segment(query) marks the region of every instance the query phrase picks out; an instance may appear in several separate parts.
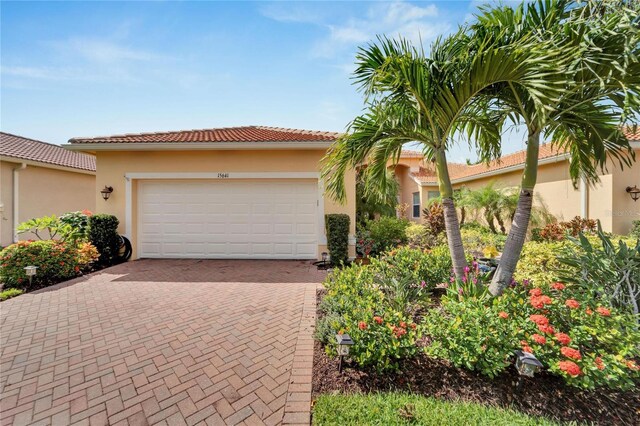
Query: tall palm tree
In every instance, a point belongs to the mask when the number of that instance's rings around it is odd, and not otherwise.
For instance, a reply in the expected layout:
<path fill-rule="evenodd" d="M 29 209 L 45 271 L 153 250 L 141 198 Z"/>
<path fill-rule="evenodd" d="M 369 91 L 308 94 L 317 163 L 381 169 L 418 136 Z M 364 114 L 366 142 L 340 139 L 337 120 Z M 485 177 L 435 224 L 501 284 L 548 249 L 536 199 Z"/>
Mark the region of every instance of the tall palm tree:
<path fill-rule="evenodd" d="M 535 40 L 529 41 L 524 37 L 509 45 L 503 46 L 488 38 L 478 43 L 472 42 L 473 34 L 461 28 L 457 33 L 445 39 L 439 39 L 432 45 L 429 56 L 405 40 L 393 40 L 383 37 L 378 38 L 378 42 L 360 49 L 356 59 L 357 67 L 354 77 L 367 102 L 367 111 L 352 122 L 346 135 L 338 140 L 327 154 L 322 174 L 329 194 L 341 201 L 345 200 L 344 171 L 366 162 L 367 184 L 386 185 L 385 177 L 388 159 L 398 161 L 403 144 L 415 141 L 421 143 L 426 157 L 434 161 L 445 217 L 447 238 L 455 273 L 462 277 L 466 263 L 448 168 L 446 154 L 454 135 L 462 131 L 473 136 L 482 158 L 495 158 L 499 151 L 500 130 L 504 117 L 486 106 L 491 102 L 477 97 L 480 92 L 496 84 L 507 83 L 527 91 L 537 109 L 543 110 L 559 93 L 552 94 L 552 86 L 560 88 L 562 82 L 554 79 L 557 74 L 553 69 L 560 60 L 560 52 Z"/>
<path fill-rule="evenodd" d="M 530 92 L 509 84 L 498 84 L 484 91 L 483 95 L 490 99 L 497 99 L 496 105 L 510 115 L 514 121 L 525 123 L 528 132 L 526 158 L 517 207 L 501 260 L 490 287 L 491 294 L 499 295 L 510 282 L 522 249 L 530 220 L 537 177 L 539 145 L 542 136 L 550 137 L 558 150 L 570 152 L 570 173 L 575 185 L 580 178 L 589 183 L 598 181 L 598 170 L 606 168 L 608 157 L 622 166 L 630 166 L 634 154 L 619 126 L 631 116 L 638 114 L 638 85 L 640 78 L 640 69 L 638 63 L 638 3 L 631 7 L 624 1 L 587 2 L 581 6 L 567 0 L 539 0 L 535 3 L 515 8 L 507 6 L 485 10 L 472 29 L 483 37 L 508 45 L 522 38 L 537 38 L 542 43 L 551 43 L 574 55 L 575 59 L 567 62 L 559 71 L 567 77 L 562 95 L 544 110 L 537 108 Z"/>

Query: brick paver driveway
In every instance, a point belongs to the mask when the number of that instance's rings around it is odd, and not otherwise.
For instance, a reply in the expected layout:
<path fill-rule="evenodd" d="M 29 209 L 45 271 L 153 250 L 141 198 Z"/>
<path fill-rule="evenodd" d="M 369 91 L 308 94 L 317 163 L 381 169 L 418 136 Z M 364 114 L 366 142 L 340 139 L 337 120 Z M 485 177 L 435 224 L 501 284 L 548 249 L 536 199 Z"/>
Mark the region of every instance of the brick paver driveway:
<path fill-rule="evenodd" d="M 1 424 L 88 424 L 92 425 L 187 424 L 255 424 L 308 423 L 311 385 L 312 341 L 316 286 L 325 276 L 306 262 L 290 261 L 247 261 L 143 260 L 118 266 L 90 276 L 12 299 L 1 304 L 1 366 Z"/>

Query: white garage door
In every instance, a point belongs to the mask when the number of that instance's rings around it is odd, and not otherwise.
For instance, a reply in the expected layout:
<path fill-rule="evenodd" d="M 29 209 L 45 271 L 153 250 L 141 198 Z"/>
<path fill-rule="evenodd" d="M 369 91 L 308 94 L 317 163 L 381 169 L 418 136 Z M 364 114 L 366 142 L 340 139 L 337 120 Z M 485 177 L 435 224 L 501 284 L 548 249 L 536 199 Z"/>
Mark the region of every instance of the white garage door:
<path fill-rule="evenodd" d="M 311 259 L 317 257 L 318 236 L 318 189 L 316 180 L 235 180 L 222 180 L 138 181 L 138 256 L 149 258 L 245 258 L 268 259 Z"/>

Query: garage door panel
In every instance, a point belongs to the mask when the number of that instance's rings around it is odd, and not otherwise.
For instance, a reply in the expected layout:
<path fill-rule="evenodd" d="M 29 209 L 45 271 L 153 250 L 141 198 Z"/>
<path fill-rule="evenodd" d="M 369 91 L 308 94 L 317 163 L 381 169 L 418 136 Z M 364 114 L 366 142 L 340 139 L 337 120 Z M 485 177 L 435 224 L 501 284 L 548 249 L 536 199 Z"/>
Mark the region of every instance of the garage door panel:
<path fill-rule="evenodd" d="M 317 253 L 317 182 L 309 180 L 251 181 L 186 181 L 166 182 L 140 181 L 138 187 L 138 245 L 140 257 L 195 257 L 218 258 L 315 258 Z"/>

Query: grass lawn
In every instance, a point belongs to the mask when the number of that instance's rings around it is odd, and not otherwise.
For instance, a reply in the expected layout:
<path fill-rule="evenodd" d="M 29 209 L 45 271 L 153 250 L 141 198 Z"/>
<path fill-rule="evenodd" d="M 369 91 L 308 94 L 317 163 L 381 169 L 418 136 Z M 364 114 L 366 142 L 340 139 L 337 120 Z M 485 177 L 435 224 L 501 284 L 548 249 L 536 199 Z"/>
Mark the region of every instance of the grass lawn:
<path fill-rule="evenodd" d="M 400 393 L 383 393 L 364 395 L 322 395 L 318 398 L 313 410 L 313 425 L 463 425 L 557 425 L 549 420 L 531 417 L 514 411 L 463 402 L 458 403 L 442 401 L 432 398 Z"/>

